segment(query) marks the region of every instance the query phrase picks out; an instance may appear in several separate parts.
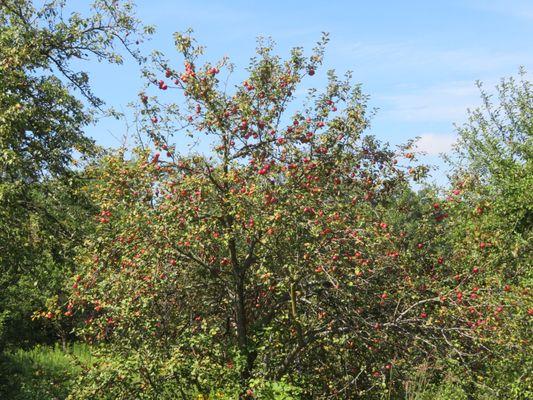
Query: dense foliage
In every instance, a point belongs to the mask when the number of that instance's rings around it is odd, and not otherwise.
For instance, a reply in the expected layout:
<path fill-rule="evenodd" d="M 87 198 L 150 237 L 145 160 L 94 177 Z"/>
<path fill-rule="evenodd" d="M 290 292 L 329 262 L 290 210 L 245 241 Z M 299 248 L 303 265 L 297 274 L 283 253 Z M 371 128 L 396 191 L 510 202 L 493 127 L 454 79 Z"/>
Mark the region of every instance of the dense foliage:
<path fill-rule="evenodd" d="M 308 57 L 297 47 L 286 60 L 276 55 L 271 41 L 260 41 L 244 81 L 231 86 L 233 67 L 226 58 L 216 63 L 206 62 L 190 31 L 174 35 L 180 64 L 155 53 L 150 67 L 143 70 L 147 83 L 136 106 L 139 115 L 138 146 L 99 152 L 82 131 L 103 103 L 91 92 L 86 73 L 71 70 L 72 61 L 92 56 L 108 62 L 122 62 L 114 44 L 121 43 L 139 62 L 143 59 L 130 48 L 139 29 L 129 4 L 96 0 L 93 16 L 63 18 L 63 2 L 53 1 L 36 10 L 30 1 L 0 0 L 0 273 L 0 395 L 7 398 L 136 399 L 526 399 L 532 397 L 531 322 L 532 163 L 532 96 L 526 73 L 500 83 L 495 99 L 481 89 L 483 107 L 469 112 L 469 122 L 457 128 L 459 139 L 452 155 L 449 187 L 431 187 L 424 182 L 428 168 L 420 163 L 412 141 L 393 148 L 369 134 L 372 112 L 367 109 L 367 98 L 348 73 L 343 78 L 328 70 L 325 90 L 310 89 L 304 101 L 297 94 L 319 73 L 328 39 L 326 34 Z M 54 334 L 62 339 L 64 349 L 15 350 L 13 346 L 54 340 Z M 69 350 L 68 340 L 84 341 L 90 346 Z M 188 149 L 175 146 L 186 142 L 200 145 Z"/>
<path fill-rule="evenodd" d="M 361 89 L 329 72 L 329 83 L 323 94 L 313 90 L 300 111 L 290 105 L 301 80 L 314 74 L 322 60 L 325 37 L 308 59 L 296 48 L 287 62 L 273 55 L 270 43 L 261 43 L 248 71 L 249 78 L 228 95 L 222 77 L 226 60 L 214 65 L 197 63 L 202 51 L 188 34 L 176 34 L 176 44 L 184 59 L 185 71 L 178 71 L 158 54 L 147 78 L 159 89 L 183 92 L 183 104 L 167 104 L 142 92 L 141 99 L 149 140 L 129 159 L 123 152 L 104 158 L 86 172 L 94 183 L 87 190 L 100 209 L 98 229 L 87 240 L 78 260 L 84 267 L 76 278 L 69 308 L 87 318 L 79 333 L 90 340 L 108 342 L 105 353 L 117 362 L 94 370 L 77 392 L 78 397 L 130 398 L 136 392 L 150 399 L 203 396 L 262 398 L 277 385 L 295 398 L 372 398 L 405 396 L 410 378 L 423 365 L 433 366 L 428 373 L 433 380 L 451 371 L 473 376 L 464 389 L 469 394 L 502 390 L 477 381 L 488 373 L 485 363 L 510 355 L 527 354 L 527 315 L 527 293 L 529 253 L 525 236 L 518 244 L 504 225 L 499 229 L 486 221 L 498 220 L 484 194 L 475 192 L 476 163 L 466 157 L 468 169 L 455 179 L 453 187 L 441 193 L 430 190 L 414 193 L 409 181 L 421 179 L 426 167 L 417 165 L 409 144 L 393 151 L 364 133 L 369 123 Z M 180 154 L 172 145 L 172 134 L 207 135 L 214 150 L 208 155 Z M 475 124 L 482 124 L 481 112 L 474 112 L 471 123 L 461 130 L 464 143 L 479 138 Z M 523 112 L 530 112 L 530 94 L 513 91 L 520 97 L 517 120 L 524 121 Z M 525 394 L 524 360 L 516 360 L 516 383 Z M 523 143 L 528 131 L 514 123 L 516 141 Z M 505 239 L 517 246 L 510 262 Z M 480 158 L 479 149 L 467 154 Z"/>
<path fill-rule="evenodd" d="M 87 73 L 72 68 L 73 61 L 96 59 L 118 64 L 122 60 L 113 48 L 120 42 L 130 49 L 133 43 L 127 34 L 136 32 L 138 23 L 131 15 L 131 5 L 118 6 L 115 2 L 101 0 L 94 2 L 93 15 L 88 17 L 73 13 L 68 19 L 63 17 L 64 1 L 45 1 L 39 9 L 27 0 L 1 0 L 0 5 L 0 262 L 0 349 L 11 343 L 48 339 L 53 332 L 43 333 L 43 323 L 29 319 L 35 310 L 43 307 L 46 299 L 61 295 L 65 276 L 72 274 L 74 249 L 88 227 L 79 221 L 87 219 L 92 212 L 90 204 L 77 192 L 80 184 L 75 168 L 76 159 L 94 154 L 94 144 L 84 134 L 83 129 L 91 120 L 91 110 L 104 104 L 90 90 Z"/>

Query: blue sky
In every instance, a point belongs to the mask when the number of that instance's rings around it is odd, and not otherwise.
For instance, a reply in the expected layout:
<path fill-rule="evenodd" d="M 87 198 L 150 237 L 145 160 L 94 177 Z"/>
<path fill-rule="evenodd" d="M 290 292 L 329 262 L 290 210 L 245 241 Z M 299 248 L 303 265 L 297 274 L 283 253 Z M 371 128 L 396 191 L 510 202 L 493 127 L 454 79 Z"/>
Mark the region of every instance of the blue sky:
<path fill-rule="evenodd" d="M 395 145 L 415 136 L 421 136 L 420 148 L 429 152 L 428 161 L 440 164 L 437 154 L 448 150 L 455 137 L 452 123 L 465 121 L 466 109 L 479 104 L 479 94 L 474 82 L 481 79 L 489 90 L 502 77 L 516 75 L 520 64 L 530 71 L 533 64 L 533 1 L 518 0 L 374 1 L 289 1 L 225 1 L 137 0 L 138 16 L 143 22 L 157 26 L 157 33 L 146 46 L 146 50 L 162 49 L 170 58 L 174 58 L 172 32 L 193 28 L 198 41 L 207 47 L 206 57 L 214 62 L 226 54 L 236 66 L 236 77 L 244 76 L 244 69 L 254 52 L 257 36 L 269 36 L 276 40 L 280 55 L 286 55 L 291 47 L 298 46 L 311 49 L 323 30 L 329 32 L 331 40 L 326 53 L 324 68 L 306 85 L 322 87 L 326 70 L 333 68 L 340 74 L 352 70 L 355 82 L 363 83 L 364 91 L 371 96 L 371 105 L 380 108 L 369 131 L 383 140 Z M 120 67 L 91 64 L 84 66 L 90 73 L 95 92 L 111 106 L 124 111 L 127 103 L 135 99 L 142 85 L 139 72 L 132 62 Z M 123 123 L 104 118 L 88 131 L 101 145 L 117 146 L 126 130 Z M 435 173 L 435 180 L 442 182 L 444 175 L 443 171 Z M 180 67 L 181 60 L 176 57 L 176 67 Z"/>

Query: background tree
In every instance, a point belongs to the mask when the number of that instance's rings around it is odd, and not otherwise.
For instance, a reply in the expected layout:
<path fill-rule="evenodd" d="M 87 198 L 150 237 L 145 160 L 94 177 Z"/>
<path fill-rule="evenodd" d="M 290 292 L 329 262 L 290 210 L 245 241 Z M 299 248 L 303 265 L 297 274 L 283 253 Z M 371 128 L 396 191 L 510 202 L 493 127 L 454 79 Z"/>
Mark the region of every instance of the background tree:
<path fill-rule="evenodd" d="M 451 177 L 455 193 L 459 193 L 462 201 L 455 205 L 458 217 L 448 235 L 455 248 L 454 252 L 463 260 L 477 270 L 486 272 L 483 284 L 492 287 L 490 295 L 496 295 L 500 302 L 493 311 L 493 318 L 497 320 L 497 328 L 484 341 L 496 344 L 486 358 L 478 357 L 472 373 L 471 395 L 490 398 L 529 398 L 532 393 L 531 371 L 532 367 L 530 338 L 533 307 L 531 300 L 532 229 L 533 145 L 533 101 L 530 84 L 525 71 L 521 70 L 517 78 L 503 79 L 492 96 L 481 88 L 482 106 L 469 112 L 468 122 L 458 128 L 459 137 L 451 163 L 453 168 Z M 484 323 L 487 319 L 479 318 L 475 324 Z M 477 288 L 481 282 L 476 280 Z M 479 315 L 477 307 L 474 314 Z"/>
<path fill-rule="evenodd" d="M 95 153 L 94 143 L 82 131 L 92 120 L 92 112 L 104 103 L 90 91 L 88 74 L 71 66 L 75 60 L 93 60 L 121 63 L 122 59 L 115 49 L 120 44 L 140 61 L 141 59 L 132 46 L 141 26 L 133 17 L 131 4 L 100 0 L 93 2 L 92 15 L 87 17 L 74 13 L 65 18 L 65 1 L 46 1 L 37 9 L 30 0 L 0 0 L 0 144 L 0 349 L 9 341 L 25 341 L 39 337 L 39 322 L 31 322 L 30 317 L 34 310 L 44 306 L 45 298 L 59 294 L 64 276 L 68 276 L 72 267 L 72 250 L 79 241 L 87 227 L 84 221 L 90 208 L 86 199 L 78 197 L 77 188 L 79 184 L 76 170 L 76 160 Z"/>

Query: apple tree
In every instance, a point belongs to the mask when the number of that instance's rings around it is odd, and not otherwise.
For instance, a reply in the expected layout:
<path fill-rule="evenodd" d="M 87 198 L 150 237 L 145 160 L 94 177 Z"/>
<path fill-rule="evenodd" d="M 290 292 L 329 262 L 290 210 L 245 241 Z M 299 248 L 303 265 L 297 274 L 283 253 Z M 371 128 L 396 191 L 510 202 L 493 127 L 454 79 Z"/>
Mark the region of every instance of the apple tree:
<path fill-rule="evenodd" d="M 203 52 L 188 32 L 174 37 L 184 65 L 179 67 L 155 53 L 153 68 L 147 70 L 148 88 L 140 94 L 141 132 L 145 133 L 138 148 L 110 154 L 87 170 L 87 193 L 99 207 L 96 233 L 88 237 L 79 255 L 80 270 L 73 280 L 68 310 L 85 320 L 78 333 L 98 346 L 103 361 L 84 376 L 76 394 L 77 398 L 192 398 L 263 398 L 277 391 L 296 398 L 379 398 L 384 394 L 401 397 L 406 389 L 403 383 L 422 362 L 435 364 L 448 356 L 465 367 L 490 347 L 484 340 L 496 326 L 492 283 L 485 280 L 485 271 L 465 261 L 459 247 L 445 235 L 455 222 L 461 192 L 443 199 L 430 191 L 416 195 L 409 184 L 423 177 L 427 168 L 418 164 L 411 143 L 392 149 L 366 133 L 371 117 L 361 87 L 329 70 L 325 90 L 310 90 L 302 103 L 295 95 L 321 66 L 327 35 L 307 58 L 301 48 L 294 48 L 286 61 L 275 55 L 271 42 L 261 40 L 243 81 L 228 89 L 233 67 L 226 58 L 217 63 L 201 62 Z M 188 137 L 213 148 L 207 153 L 180 150 L 175 141 Z"/>

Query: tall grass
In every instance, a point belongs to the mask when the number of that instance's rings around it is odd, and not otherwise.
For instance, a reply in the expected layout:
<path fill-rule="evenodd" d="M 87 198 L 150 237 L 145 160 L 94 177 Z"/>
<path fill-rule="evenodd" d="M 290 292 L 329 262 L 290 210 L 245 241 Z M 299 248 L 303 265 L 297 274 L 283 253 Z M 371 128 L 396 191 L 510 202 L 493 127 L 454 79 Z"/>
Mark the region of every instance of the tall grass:
<path fill-rule="evenodd" d="M 0 399 L 21 400 L 56 400 L 65 399 L 70 391 L 77 377 L 82 371 L 82 365 L 92 364 L 93 360 L 88 346 L 76 343 L 63 350 L 59 344 L 54 347 L 42 346 L 37 346 L 29 350 L 18 349 L 5 351 L 0 357 Z"/>

